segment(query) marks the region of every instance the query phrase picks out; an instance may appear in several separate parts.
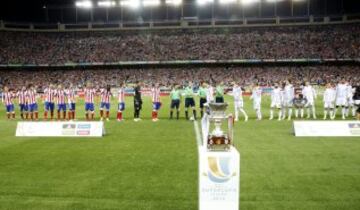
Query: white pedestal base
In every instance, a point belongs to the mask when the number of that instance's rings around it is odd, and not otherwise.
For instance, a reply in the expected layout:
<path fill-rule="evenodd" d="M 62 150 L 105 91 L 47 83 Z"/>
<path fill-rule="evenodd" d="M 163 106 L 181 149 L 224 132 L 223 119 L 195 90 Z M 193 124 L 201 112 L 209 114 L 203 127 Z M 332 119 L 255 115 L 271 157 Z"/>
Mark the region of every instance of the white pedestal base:
<path fill-rule="evenodd" d="M 200 147 L 199 150 L 199 210 L 239 210 L 240 177 L 240 153 L 233 147 L 227 152 L 208 152 L 205 147 Z"/>

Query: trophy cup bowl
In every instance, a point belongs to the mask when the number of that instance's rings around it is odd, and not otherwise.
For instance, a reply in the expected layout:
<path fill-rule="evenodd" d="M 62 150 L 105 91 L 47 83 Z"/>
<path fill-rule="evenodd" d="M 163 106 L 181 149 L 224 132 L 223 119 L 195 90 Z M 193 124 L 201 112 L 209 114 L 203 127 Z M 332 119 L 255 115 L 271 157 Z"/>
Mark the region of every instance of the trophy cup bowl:
<path fill-rule="evenodd" d="M 207 144 L 210 151 L 225 151 L 229 150 L 231 143 L 229 137 L 226 132 L 223 131 L 221 127 L 223 122 L 224 121 L 228 119 L 225 112 L 228 105 L 227 103 L 210 103 L 209 106 L 210 114 L 209 118 L 209 122 L 214 125 L 214 130 L 208 134 L 208 140 Z"/>

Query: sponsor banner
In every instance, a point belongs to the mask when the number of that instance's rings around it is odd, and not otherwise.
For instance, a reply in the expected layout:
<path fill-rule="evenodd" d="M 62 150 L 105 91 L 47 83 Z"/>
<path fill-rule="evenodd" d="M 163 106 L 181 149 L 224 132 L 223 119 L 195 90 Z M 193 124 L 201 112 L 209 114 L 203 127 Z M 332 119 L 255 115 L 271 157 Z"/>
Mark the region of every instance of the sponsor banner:
<path fill-rule="evenodd" d="M 336 137 L 345 136 L 343 137 L 349 136 L 347 137 L 356 136 L 360 136 L 360 121 L 294 121 L 294 126 L 295 136 L 300 137 L 309 137 L 313 136 L 318 137 L 322 136 L 327 137 Z"/>
<path fill-rule="evenodd" d="M 199 153 L 199 158 L 200 162 L 199 169 L 199 210 L 239 210 L 240 177 L 240 156 L 238 151 L 233 146 L 229 152 L 211 152 L 207 151 L 206 147 L 201 147 Z"/>
<path fill-rule="evenodd" d="M 16 135 L 18 137 L 102 137 L 105 133 L 104 125 L 103 122 L 18 122 L 17 126 Z"/>

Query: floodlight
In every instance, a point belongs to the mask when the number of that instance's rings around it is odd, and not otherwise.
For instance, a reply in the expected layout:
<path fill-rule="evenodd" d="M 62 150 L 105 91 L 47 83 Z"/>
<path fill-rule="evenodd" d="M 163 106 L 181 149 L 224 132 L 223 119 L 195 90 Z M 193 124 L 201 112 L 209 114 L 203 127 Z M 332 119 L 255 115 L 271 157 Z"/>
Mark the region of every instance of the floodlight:
<path fill-rule="evenodd" d="M 160 0 L 143 0 L 142 3 L 144 7 L 146 7 L 157 6 L 161 4 Z"/>
<path fill-rule="evenodd" d="M 282 0 L 266 0 L 266 2 L 272 3 L 284 1 Z"/>
<path fill-rule="evenodd" d="M 212 3 L 215 1 L 213 0 L 197 0 L 197 4 L 201 6 Z"/>
<path fill-rule="evenodd" d="M 98 1 L 97 5 L 100 7 L 111 7 L 116 6 L 116 2 L 114 1 Z"/>
<path fill-rule="evenodd" d="M 120 3 L 121 6 L 127 7 L 131 8 L 136 9 L 140 7 L 140 0 L 121 0 Z"/>
<path fill-rule="evenodd" d="M 176 6 L 178 6 L 182 4 L 182 0 L 166 0 L 166 4 Z"/>
<path fill-rule="evenodd" d="M 75 3 L 76 7 L 83 8 L 92 8 L 93 6 L 93 5 L 92 1 L 86 0 L 82 1 L 78 1 Z"/>
<path fill-rule="evenodd" d="M 261 1 L 259 0 L 240 0 L 241 4 L 246 5 L 250 5 L 255 3 L 259 3 Z"/>
<path fill-rule="evenodd" d="M 238 1 L 236 0 L 219 0 L 219 3 L 222 4 L 230 4 L 235 3 Z"/>

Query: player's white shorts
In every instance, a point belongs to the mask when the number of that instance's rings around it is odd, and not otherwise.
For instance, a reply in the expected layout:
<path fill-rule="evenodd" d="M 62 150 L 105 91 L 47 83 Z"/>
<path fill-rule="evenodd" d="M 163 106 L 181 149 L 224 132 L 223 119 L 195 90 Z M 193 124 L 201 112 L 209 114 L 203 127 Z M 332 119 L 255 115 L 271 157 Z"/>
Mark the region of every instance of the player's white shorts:
<path fill-rule="evenodd" d="M 349 106 L 353 106 L 354 105 L 354 101 L 353 98 L 349 98 L 348 100 L 348 104 Z"/>
<path fill-rule="evenodd" d="M 258 110 L 262 109 L 261 108 L 261 100 L 254 100 L 253 103 L 253 109 Z"/>
<path fill-rule="evenodd" d="M 314 106 L 314 100 L 308 100 L 305 106 L 305 107 L 309 107 Z"/>
<path fill-rule="evenodd" d="M 277 101 L 272 101 L 270 107 L 272 108 L 276 108 L 280 109 L 281 107 L 281 102 Z"/>
<path fill-rule="evenodd" d="M 347 106 L 348 104 L 347 99 L 345 98 L 337 98 L 336 101 L 336 106 Z"/>
<path fill-rule="evenodd" d="M 327 109 L 333 109 L 334 107 L 334 103 L 332 102 L 324 102 L 324 108 Z"/>
<path fill-rule="evenodd" d="M 244 104 L 245 103 L 241 100 L 237 100 L 239 101 L 234 101 L 235 110 L 236 109 L 238 109 L 243 108 Z"/>
<path fill-rule="evenodd" d="M 293 101 L 291 100 L 284 100 L 283 105 L 285 107 L 292 107 L 293 105 Z"/>

